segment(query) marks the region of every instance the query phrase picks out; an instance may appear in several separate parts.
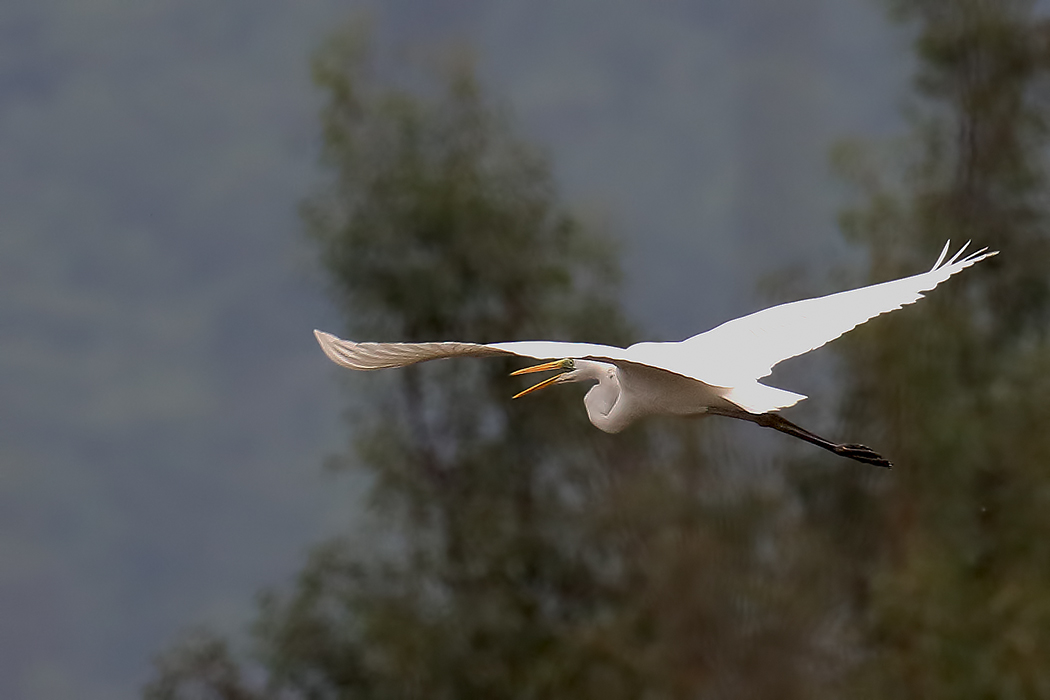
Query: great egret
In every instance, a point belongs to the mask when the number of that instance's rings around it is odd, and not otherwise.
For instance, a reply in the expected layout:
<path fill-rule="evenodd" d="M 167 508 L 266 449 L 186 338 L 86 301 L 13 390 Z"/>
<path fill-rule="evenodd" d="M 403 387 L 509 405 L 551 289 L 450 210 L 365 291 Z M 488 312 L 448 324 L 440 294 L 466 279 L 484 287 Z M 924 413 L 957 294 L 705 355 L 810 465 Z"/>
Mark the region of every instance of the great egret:
<path fill-rule="evenodd" d="M 888 468 L 892 463 L 866 446 L 854 444 L 837 444 L 804 430 L 775 413 L 802 400 L 807 396 L 758 383 L 777 363 L 820 347 L 874 317 L 912 303 L 957 272 L 997 253 L 983 249 L 962 258 L 969 242 L 945 263 L 950 240 L 928 272 L 848 291 L 779 305 L 731 321 L 680 342 L 641 342 L 625 348 L 594 344 L 551 341 L 521 341 L 481 344 L 462 342 L 388 343 L 352 342 L 318 330 L 314 332 L 325 354 L 338 365 L 358 370 L 376 370 L 447 357 L 514 355 L 535 359 L 559 359 L 518 370 L 513 375 L 553 370 L 561 372 L 517 394 L 517 398 L 551 385 L 578 382 L 595 382 L 583 399 L 590 422 L 605 432 L 617 433 L 642 416 L 661 414 L 692 416 L 720 415 L 745 420 L 786 433 L 853 460 Z"/>

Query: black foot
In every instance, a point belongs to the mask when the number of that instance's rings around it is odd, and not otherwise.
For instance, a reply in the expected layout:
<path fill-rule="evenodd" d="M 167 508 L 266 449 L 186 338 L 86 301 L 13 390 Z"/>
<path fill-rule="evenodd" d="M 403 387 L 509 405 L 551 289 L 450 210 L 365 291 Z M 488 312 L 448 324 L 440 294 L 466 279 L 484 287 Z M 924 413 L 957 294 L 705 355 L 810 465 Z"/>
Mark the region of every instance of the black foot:
<path fill-rule="evenodd" d="M 892 467 L 892 463 L 871 449 L 863 445 L 855 444 L 844 444 L 836 446 L 833 450 L 838 455 L 861 462 L 888 469 Z"/>

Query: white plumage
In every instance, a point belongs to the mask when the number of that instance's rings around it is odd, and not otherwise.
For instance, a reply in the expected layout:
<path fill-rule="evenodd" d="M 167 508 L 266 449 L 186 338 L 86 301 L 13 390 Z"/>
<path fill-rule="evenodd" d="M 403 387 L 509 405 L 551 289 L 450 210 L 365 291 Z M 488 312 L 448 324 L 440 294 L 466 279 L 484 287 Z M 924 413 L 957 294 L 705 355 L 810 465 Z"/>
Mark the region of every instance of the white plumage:
<path fill-rule="evenodd" d="M 947 262 L 948 242 L 930 271 L 904 278 L 825 296 L 775 306 L 728 322 L 680 342 L 641 342 L 625 348 L 594 344 L 551 341 L 518 341 L 484 344 L 461 342 L 395 343 L 351 342 L 321 331 L 314 331 L 324 352 L 337 364 L 357 370 L 383 369 L 446 357 L 514 355 L 536 359 L 560 360 L 518 371 L 568 370 L 521 394 L 553 384 L 580 381 L 597 382 L 584 399 L 590 418 L 597 428 L 616 433 L 641 416 L 659 413 L 686 415 L 726 415 L 751 421 L 791 434 L 847 457 L 884 466 L 890 463 L 867 448 L 856 445 L 837 445 L 795 426 L 773 413 L 807 398 L 803 395 L 759 383 L 778 363 L 822 346 L 872 318 L 914 302 L 954 274 L 996 253 L 982 249 L 963 258 L 968 242 Z"/>

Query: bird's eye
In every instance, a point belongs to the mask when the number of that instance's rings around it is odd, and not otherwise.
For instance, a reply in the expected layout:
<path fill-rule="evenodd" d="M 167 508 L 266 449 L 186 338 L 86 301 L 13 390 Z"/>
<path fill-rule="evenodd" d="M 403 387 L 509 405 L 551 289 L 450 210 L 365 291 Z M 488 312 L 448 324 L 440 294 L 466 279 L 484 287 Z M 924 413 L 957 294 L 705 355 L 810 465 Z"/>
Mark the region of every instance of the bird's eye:
<path fill-rule="evenodd" d="M 570 358 L 566 360 L 566 364 L 565 365 L 567 369 L 575 369 L 575 363 L 574 359 Z"/>

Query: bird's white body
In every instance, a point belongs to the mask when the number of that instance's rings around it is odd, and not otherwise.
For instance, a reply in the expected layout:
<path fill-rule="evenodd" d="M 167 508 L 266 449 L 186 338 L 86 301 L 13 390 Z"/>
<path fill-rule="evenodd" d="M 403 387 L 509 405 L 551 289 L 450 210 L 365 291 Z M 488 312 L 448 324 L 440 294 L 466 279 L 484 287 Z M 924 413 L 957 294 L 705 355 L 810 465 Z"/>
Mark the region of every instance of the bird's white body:
<path fill-rule="evenodd" d="M 612 364 L 583 360 L 574 360 L 575 370 L 559 375 L 559 382 L 594 380 L 596 384 L 585 394 L 584 403 L 589 419 L 595 426 L 608 433 L 617 433 L 640 418 L 650 415 L 666 414 L 684 416 L 699 416 L 708 413 L 711 408 L 734 409 L 735 405 L 723 397 L 730 389 L 715 387 L 669 372 L 633 364 L 620 368 Z"/>
<path fill-rule="evenodd" d="M 625 348 L 594 344 L 551 341 L 518 341 L 488 344 L 453 342 L 409 343 L 354 343 L 320 331 L 314 331 L 323 350 L 336 363 L 359 371 L 396 367 L 444 357 L 514 355 L 537 359 L 565 358 L 523 371 L 554 369 L 569 370 L 536 386 L 579 381 L 596 381 L 584 399 L 590 421 L 605 432 L 618 432 L 640 417 L 655 414 L 693 415 L 716 414 L 743 418 L 787 432 L 829 449 L 859 447 L 834 445 L 781 419 L 774 421 L 765 416 L 803 400 L 806 396 L 760 383 L 779 362 L 815 349 L 874 317 L 912 303 L 956 273 L 994 254 L 983 249 L 963 258 L 966 245 L 946 262 L 948 243 L 932 268 L 924 273 L 831 295 L 779 305 L 728 322 L 680 342 L 641 342 Z M 872 461 L 855 455 L 838 452 L 862 461 Z"/>

